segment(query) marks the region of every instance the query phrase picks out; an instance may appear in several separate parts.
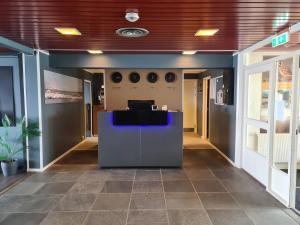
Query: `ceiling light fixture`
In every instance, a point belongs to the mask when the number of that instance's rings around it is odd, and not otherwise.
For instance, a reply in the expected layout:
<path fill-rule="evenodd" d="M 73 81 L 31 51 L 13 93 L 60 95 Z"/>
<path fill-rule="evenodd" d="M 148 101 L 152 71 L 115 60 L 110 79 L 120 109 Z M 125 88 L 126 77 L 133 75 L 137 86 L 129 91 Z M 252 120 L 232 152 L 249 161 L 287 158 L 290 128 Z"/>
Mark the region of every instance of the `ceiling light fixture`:
<path fill-rule="evenodd" d="M 57 30 L 56 31 L 63 35 L 81 35 L 81 33 L 78 29 L 69 27 L 58 27 L 53 29 Z"/>
<path fill-rule="evenodd" d="M 125 19 L 130 22 L 134 22 L 138 21 L 140 17 L 139 18 L 138 10 L 136 9 L 130 9 L 128 10 L 127 10 L 125 15 Z"/>
<path fill-rule="evenodd" d="M 202 29 L 198 30 L 195 34 L 195 36 L 212 36 L 216 34 L 219 30 L 220 29 Z"/>
<path fill-rule="evenodd" d="M 183 51 L 182 54 L 185 55 L 192 55 L 196 53 L 198 51 L 191 50 L 187 50 L 189 51 Z"/>
<path fill-rule="evenodd" d="M 99 50 L 87 50 L 88 53 L 93 54 L 103 54 L 103 51 Z"/>

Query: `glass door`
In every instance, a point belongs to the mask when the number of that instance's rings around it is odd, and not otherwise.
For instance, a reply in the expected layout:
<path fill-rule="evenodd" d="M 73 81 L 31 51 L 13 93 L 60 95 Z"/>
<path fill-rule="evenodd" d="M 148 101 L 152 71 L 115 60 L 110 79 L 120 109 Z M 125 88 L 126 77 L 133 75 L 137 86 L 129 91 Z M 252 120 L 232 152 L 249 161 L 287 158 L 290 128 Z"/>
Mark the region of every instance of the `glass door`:
<path fill-rule="evenodd" d="M 272 134 L 270 160 L 271 167 L 270 168 L 270 191 L 282 201 L 288 204 L 290 195 L 290 177 L 291 159 L 293 131 L 292 122 L 294 94 L 295 83 L 293 73 L 293 57 L 288 58 L 276 61 L 276 77 L 274 91 L 274 117 L 272 125 Z"/>
<path fill-rule="evenodd" d="M 245 88 L 246 86 L 244 117 L 244 131 L 243 154 L 243 168 L 262 183 L 267 186 L 268 182 L 269 164 L 269 160 L 270 126 L 270 101 L 271 103 L 270 90 L 271 87 L 270 82 L 272 71 L 272 64 L 266 64 L 261 66 L 256 66 L 255 68 L 246 70 Z"/>

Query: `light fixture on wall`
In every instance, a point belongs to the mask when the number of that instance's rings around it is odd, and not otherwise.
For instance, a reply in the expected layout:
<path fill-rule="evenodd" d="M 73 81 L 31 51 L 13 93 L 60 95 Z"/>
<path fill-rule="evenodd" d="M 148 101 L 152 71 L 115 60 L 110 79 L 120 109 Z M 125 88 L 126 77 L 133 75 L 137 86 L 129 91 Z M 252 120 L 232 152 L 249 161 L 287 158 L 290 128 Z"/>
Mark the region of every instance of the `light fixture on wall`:
<path fill-rule="evenodd" d="M 183 51 L 182 54 L 185 55 L 191 55 L 196 54 L 197 51 L 193 50 L 186 50 L 188 51 Z"/>
<path fill-rule="evenodd" d="M 57 30 L 56 31 L 63 35 L 76 36 L 81 35 L 81 33 L 77 28 L 67 27 L 57 27 L 53 29 Z"/>
<path fill-rule="evenodd" d="M 93 54 L 103 54 L 103 51 L 99 50 L 87 50 L 88 53 Z"/>
<path fill-rule="evenodd" d="M 195 34 L 195 36 L 212 36 L 216 34 L 219 30 L 220 29 L 199 29 Z"/>

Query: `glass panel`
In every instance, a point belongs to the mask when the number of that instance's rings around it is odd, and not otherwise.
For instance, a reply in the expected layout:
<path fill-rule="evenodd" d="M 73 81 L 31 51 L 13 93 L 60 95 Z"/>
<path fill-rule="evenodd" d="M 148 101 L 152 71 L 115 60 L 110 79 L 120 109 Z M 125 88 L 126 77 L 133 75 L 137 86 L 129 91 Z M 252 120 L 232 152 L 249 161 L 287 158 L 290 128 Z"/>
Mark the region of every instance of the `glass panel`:
<path fill-rule="evenodd" d="M 291 112 L 292 85 L 292 73 L 293 59 L 289 58 L 278 62 L 277 69 L 276 91 L 275 94 L 275 128 L 273 148 L 273 164 L 276 168 L 288 173 L 289 156 L 291 149 L 291 136 L 290 132 Z"/>
<path fill-rule="evenodd" d="M 269 71 L 265 71 L 267 72 L 262 72 L 254 74 L 249 75 L 248 94 L 248 118 L 268 122 L 268 110 L 269 88 Z"/>
<path fill-rule="evenodd" d="M 297 135 L 297 158 L 296 175 L 296 196 L 295 207 L 299 212 L 300 210 L 300 135 Z M 300 110 L 299 108 L 298 122 L 298 128 L 300 125 Z M 300 77 L 300 73 L 299 71 L 298 77 Z M 298 106 L 299 107 L 300 107 L 300 105 Z"/>
<path fill-rule="evenodd" d="M 251 125 L 247 125 L 247 135 L 246 139 L 247 147 L 248 148 L 254 151 L 255 151 L 265 157 L 267 157 L 266 156 L 268 152 L 268 136 L 267 131 L 268 130 L 257 127 Z"/>
<path fill-rule="evenodd" d="M 264 51 L 260 49 L 256 50 L 258 51 L 255 51 L 247 53 L 246 58 L 246 65 L 251 65 L 257 63 L 262 62 L 266 60 L 270 59 L 282 54 L 282 52 L 274 52 L 274 50 L 272 51 Z"/>

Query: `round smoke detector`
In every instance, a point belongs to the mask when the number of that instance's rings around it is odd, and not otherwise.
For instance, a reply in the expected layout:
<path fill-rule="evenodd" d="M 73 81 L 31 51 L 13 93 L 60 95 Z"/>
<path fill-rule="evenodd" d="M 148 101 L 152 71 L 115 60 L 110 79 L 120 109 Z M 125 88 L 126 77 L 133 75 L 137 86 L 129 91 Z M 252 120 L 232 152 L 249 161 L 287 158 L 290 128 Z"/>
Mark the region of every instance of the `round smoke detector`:
<path fill-rule="evenodd" d="M 149 34 L 149 31 L 143 28 L 121 28 L 117 30 L 116 29 L 116 33 L 120 36 L 130 38 L 134 38 L 141 37 L 145 36 Z"/>

